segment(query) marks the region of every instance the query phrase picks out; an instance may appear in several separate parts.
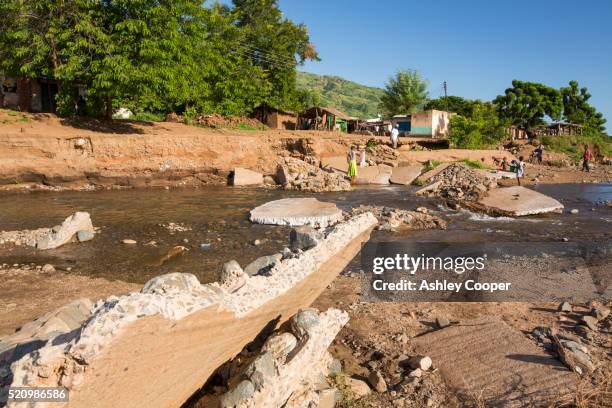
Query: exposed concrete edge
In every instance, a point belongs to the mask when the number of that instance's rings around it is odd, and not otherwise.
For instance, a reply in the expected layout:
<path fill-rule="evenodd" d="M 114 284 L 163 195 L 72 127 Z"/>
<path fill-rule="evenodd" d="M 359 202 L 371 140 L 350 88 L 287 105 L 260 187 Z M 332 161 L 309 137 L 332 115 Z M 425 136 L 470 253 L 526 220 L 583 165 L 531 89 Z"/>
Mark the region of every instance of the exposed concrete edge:
<path fill-rule="evenodd" d="M 13 376 L 12 387 L 56 384 L 78 388 L 83 381 L 83 375 L 86 366 L 108 346 L 127 326 L 150 316 L 159 315 L 168 320 L 180 320 L 202 309 L 217 306 L 219 312 L 228 311 L 238 319 L 254 311 L 259 307 L 288 291 L 341 251 L 355 239 L 372 229 L 378 222 L 370 212 L 349 218 L 346 222 L 338 223 L 320 244 L 294 258 L 284 260 L 276 265 L 267 276 L 255 276 L 247 280 L 246 284 L 234 293 L 229 293 L 217 283 L 201 285 L 190 291 L 171 291 L 163 294 L 149 293 L 133 293 L 119 297 L 113 296 L 96 304 L 91 317 L 73 337 L 58 341 L 50 340 L 41 348 L 25 356 L 11 365 Z M 70 367 L 71 374 L 66 375 L 62 367 Z M 39 375 L 44 368 L 45 376 Z"/>

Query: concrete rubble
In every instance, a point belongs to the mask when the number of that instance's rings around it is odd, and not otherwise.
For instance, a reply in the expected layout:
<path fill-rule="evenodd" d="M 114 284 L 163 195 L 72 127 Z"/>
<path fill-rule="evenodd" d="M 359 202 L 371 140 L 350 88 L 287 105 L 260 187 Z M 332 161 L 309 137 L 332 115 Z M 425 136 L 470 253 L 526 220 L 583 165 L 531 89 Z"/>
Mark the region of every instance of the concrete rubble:
<path fill-rule="evenodd" d="M 297 190 L 307 192 L 342 191 L 351 191 L 351 185 L 344 175 L 339 173 L 326 171 L 302 160 L 290 157 L 281 158 L 277 168 L 276 181 L 287 190 Z"/>
<path fill-rule="evenodd" d="M 226 279 L 220 283 L 200 284 L 194 275 L 175 273 L 156 277 L 147 283 L 140 292 L 110 297 L 97 303 L 83 313 L 86 317 L 82 324 L 66 334 L 38 342 L 35 348 L 16 360 L 10 358 L 1 368 L 3 386 L 64 386 L 70 390 L 70 406 L 92 406 L 104 401 L 113 401 L 113 405 L 137 407 L 178 406 L 188 399 L 222 363 L 235 356 L 267 326 L 277 326 L 314 300 L 357 253 L 377 222 L 375 216 L 366 213 L 352 217 L 329 228 L 317 245 L 278 262 L 264 275 L 247 276 L 234 267 L 235 272 L 225 271 Z M 298 340 L 307 337 L 304 354 L 297 354 L 288 364 L 316 364 L 316 370 L 322 369 L 326 358 L 310 361 L 312 354 L 330 342 L 346 320 L 346 315 L 338 311 L 330 311 L 319 316 L 321 330 L 299 332 L 307 316 L 292 330 Z M 283 382 L 290 379 L 288 370 L 273 380 Z M 236 287 L 235 275 L 241 279 L 242 286 Z M 163 365 L 165 374 L 160 376 L 158 368 Z M 269 344 L 270 352 L 279 348 Z"/>
<path fill-rule="evenodd" d="M 407 185 L 411 185 L 415 179 L 419 176 L 423 168 L 419 165 L 420 166 L 402 166 L 393 168 L 391 176 L 389 180 L 391 184 Z"/>
<path fill-rule="evenodd" d="M 328 373 L 333 360 L 327 349 L 339 331 L 348 321 L 348 314 L 334 308 L 321 313 L 312 308 L 300 311 L 292 317 L 289 331 L 274 334 L 266 340 L 259 355 L 255 357 L 232 378 L 227 381 L 236 385 L 219 397 L 221 407 L 300 407 L 319 406 L 320 400 L 330 393 L 335 394 L 336 390 L 324 380 Z M 306 314 L 309 318 L 300 318 Z"/>
<path fill-rule="evenodd" d="M 355 184 L 372 185 L 389 185 L 391 176 L 392 175 L 393 167 L 385 164 L 371 166 L 358 168 Z"/>
<path fill-rule="evenodd" d="M 61 225 L 58 225 L 51 228 L 42 228 L 34 230 L 8 231 L 0 231 L 0 244 L 11 243 L 18 245 L 25 245 L 35 247 L 42 250 L 54 249 L 71 242 L 81 242 L 88 241 L 94 238 L 95 232 L 89 213 L 85 212 L 76 212 L 64 220 Z"/>
<path fill-rule="evenodd" d="M 476 171 L 461 163 L 453 163 L 446 166 L 428 179 L 429 185 L 416 192 L 417 195 L 436 196 L 448 199 L 459 200 L 476 200 L 484 195 L 488 191 L 497 187 L 497 183 L 493 177 L 490 177 L 483 173 Z"/>
<path fill-rule="evenodd" d="M 334 203 L 322 202 L 314 198 L 287 198 L 268 202 L 253 209 L 250 213 L 250 220 L 255 223 L 263 224 L 286 225 L 291 226 L 310 225 L 316 227 L 326 227 L 334 224 L 343 218 L 342 212 Z"/>
<path fill-rule="evenodd" d="M 448 223 L 438 216 L 419 211 L 412 211 L 395 208 L 379 206 L 370 206 L 362 205 L 352 210 L 352 214 L 372 213 L 378 219 L 379 223 L 375 229 L 387 231 L 394 231 L 402 228 L 413 229 L 446 229 Z"/>

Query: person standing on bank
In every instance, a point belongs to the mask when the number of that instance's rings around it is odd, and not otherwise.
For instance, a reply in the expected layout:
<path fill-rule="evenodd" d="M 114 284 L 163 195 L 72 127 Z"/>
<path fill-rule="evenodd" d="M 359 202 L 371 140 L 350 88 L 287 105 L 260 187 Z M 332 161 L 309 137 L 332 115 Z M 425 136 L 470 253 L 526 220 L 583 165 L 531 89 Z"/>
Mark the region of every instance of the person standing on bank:
<path fill-rule="evenodd" d="M 582 171 L 590 172 L 590 168 L 589 163 L 592 157 L 592 155 L 589 148 L 588 149 L 588 145 L 585 145 L 584 147 L 583 160 L 583 164 Z"/>
<path fill-rule="evenodd" d="M 357 165 L 356 156 L 357 154 L 356 149 L 354 145 L 352 145 L 347 155 L 348 169 L 347 175 L 351 178 L 351 183 L 354 183 L 357 175 Z"/>
<path fill-rule="evenodd" d="M 397 147 L 399 135 L 398 125 L 396 123 L 393 127 L 393 128 L 391 131 L 391 142 L 395 150 Z"/>
<path fill-rule="evenodd" d="M 366 162 L 366 146 L 364 145 L 360 145 L 360 161 L 359 166 L 361 167 L 365 167 L 367 163 Z"/>

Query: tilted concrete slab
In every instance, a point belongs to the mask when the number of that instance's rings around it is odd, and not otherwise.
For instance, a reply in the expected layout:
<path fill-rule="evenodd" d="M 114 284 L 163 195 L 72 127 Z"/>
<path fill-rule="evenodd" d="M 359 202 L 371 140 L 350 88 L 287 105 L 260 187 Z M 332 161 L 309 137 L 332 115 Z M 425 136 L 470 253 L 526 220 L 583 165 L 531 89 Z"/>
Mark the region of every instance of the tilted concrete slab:
<path fill-rule="evenodd" d="M 491 210 L 500 214 L 512 216 L 521 216 L 545 213 L 556 211 L 563 209 L 564 207 L 560 202 L 553 198 L 527 188 L 520 186 L 514 186 L 510 187 L 494 189 L 489 191 L 487 195 L 478 201 L 479 205 L 484 206 L 486 210 Z"/>
<path fill-rule="evenodd" d="M 441 172 L 448 167 L 448 166 L 453 163 L 447 162 L 449 163 L 443 163 L 432 169 L 424 173 L 416 179 L 419 183 L 424 184 L 432 178 Z"/>
<path fill-rule="evenodd" d="M 13 380 L 11 386 L 66 386 L 70 392 L 69 407 L 178 407 L 200 388 L 219 366 L 235 356 L 263 330 L 277 327 L 302 308 L 310 305 L 357 254 L 378 221 L 372 214 L 366 213 L 352 218 L 335 226 L 317 246 L 275 265 L 266 276 L 249 277 L 243 286 L 233 292 L 219 283 L 199 285 L 195 276 L 187 274 L 182 280 L 173 275 L 168 279 L 157 279 L 156 285 L 147 285 L 143 292 L 110 298 L 96 305 L 91 318 L 70 338 L 59 341 L 51 341 L 34 353 L 28 354 L 11 365 Z"/>
<path fill-rule="evenodd" d="M 355 184 L 365 184 L 384 185 L 388 185 L 393 169 L 392 167 L 385 165 L 376 165 L 378 166 L 358 167 L 356 181 L 355 179 Z"/>
<path fill-rule="evenodd" d="M 232 185 L 237 186 L 244 186 L 259 185 L 263 184 L 263 174 L 244 168 L 236 167 L 233 171 L 232 177 L 230 181 Z"/>
<path fill-rule="evenodd" d="M 523 334 L 513 329 L 496 317 L 483 317 L 478 319 L 467 321 L 415 338 L 415 346 L 418 352 L 432 358 L 434 366 L 438 368 L 449 385 L 468 398 L 482 397 L 485 406 L 506 407 L 548 406 L 575 389 L 576 376 L 562 364 L 526 338 Z"/>
<path fill-rule="evenodd" d="M 348 168 L 347 158 L 344 156 L 334 156 L 332 157 L 322 157 L 320 162 L 323 169 L 342 173 L 347 174 Z"/>
<path fill-rule="evenodd" d="M 392 169 L 392 173 L 389 180 L 391 184 L 410 185 L 420 174 L 423 166 L 403 166 L 401 167 L 397 167 Z"/>
<path fill-rule="evenodd" d="M 325 227 L 342 219 L 342 212 L 335 204 L 327 202 L 322 202 L 314 198 L 288 198 L 268 202 L 253 209 L 250 213 L 250 220 L 255 223 L 266 224 L 296 226 L 303 225 L 308 225 Z"/>

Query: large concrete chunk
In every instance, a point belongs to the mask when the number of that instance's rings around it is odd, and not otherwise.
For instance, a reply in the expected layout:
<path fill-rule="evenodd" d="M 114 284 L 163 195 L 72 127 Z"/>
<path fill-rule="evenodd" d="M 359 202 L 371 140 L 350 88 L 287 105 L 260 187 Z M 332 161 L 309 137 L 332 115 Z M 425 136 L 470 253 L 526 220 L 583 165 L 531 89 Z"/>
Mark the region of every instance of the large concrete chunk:
<path fill-rule="evenodd" d="M 285 322 L 300 309 L 310 305 L 358 253 L 377 222 L 372 214 L 366 213 L 337 224 L 317 246 L 278 263 L 266 275 L 248 277 L 243 286 L 232 292 L 217 283 L 195 286 L 191 278 L 182 281 L 172 274 L 146 286 L 163 287 L 162 292 L 157 290 L 112 297 L 97 303 L 91 316 L 70 339 L 55 338 L 34 352 L 10 364 L 11 387 L 62 386 L 69 388 L 70 396 L 68 407 L 179 407 L 203 385 L 219 366 L 234 357 L 266 328 L 271 330 Z"/>
<path fill-rule="evenodd" d="M 378 166 L 359 167 L 357 171 L 357 176 L 354 184 L 367 184 L 384 185 L 388 185 L 392 172 L 393 168 L 389 166 L 385 165 L 376 165 Z"/>
<path fill-rule="evenodd" d="M 335 156 L 331 157 L 321 157 L 321 167 L 326 170 L 338 172 L 342 173 L 347 174 L 348 168 L 347 158 L 344 156 Z"/>
<path fill-rule="evenodd" d="M 487 196 L 480 199 L 478 203 L 486 208 L 505 215 L 516 216 L 523 216 L 557 211 L 565 208 L 560 202 L 548 196 L 521 186 L 513 186 L 506 188 L 500 188 L 489 191 Z"/>
<path fill-rule="evenodd" d="M 409 185 L 420 175 L 422 168 L 421 166 L 408 166 L 404 167 L 399 167 L 393 168 L 391 176 L 389 180 L 391 184 Z"/>
<path fill-rule="evenodd" d="M 236 167 L 233 172 L 233 175 L 231 179 L 231 184 L 235 186 L 260 185 L 263 184 L 263 174 L 250 170 L 238 167 Z"/>
<path fill-rule="evenodd" d="M 342 212 L 334 203 L 322 202 L 314 198 L 288 198 L 269 202 L 257 207 L 250 212 L 250 220 L 255 223 L 293 226 L 306 225 L 325 227 L 342 219 Z"/>
<path fill-rule="evenodd" d="M 478 319 L 464 322 L 415 338 L 417 352 L 431 357 L 435 366 L 439 368 L 443 376 L 450 386 L 466 396 L 482 396 L 486 406 L 505 407 L 547 406 L 573 391 L 575 384 L 575 376 L 560 362 L 552 357 L 499 319 L 491 317 L 485 317 Z"/>
<path fill-rule="evenodd" d="M 56 248 L 74 240 L 76 235 L 80 231 L 86 231 L 94 233 L 94 230 L 89 213 L 85 212 L 77 212 L 65 219 L 63 223 L 39 239 L 36 244 L 36 247 L 43 250 Z"/>

